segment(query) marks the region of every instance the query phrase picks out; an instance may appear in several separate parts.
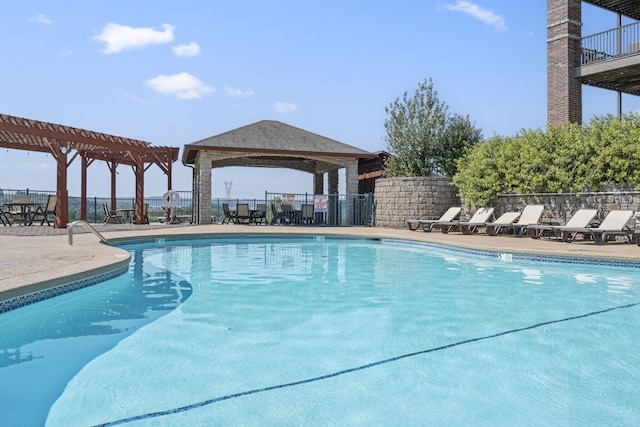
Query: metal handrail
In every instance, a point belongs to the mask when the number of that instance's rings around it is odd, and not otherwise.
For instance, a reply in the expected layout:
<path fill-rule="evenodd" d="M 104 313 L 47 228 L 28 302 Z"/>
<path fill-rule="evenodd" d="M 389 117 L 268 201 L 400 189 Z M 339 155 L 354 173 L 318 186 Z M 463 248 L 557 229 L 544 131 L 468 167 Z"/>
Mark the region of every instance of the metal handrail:
<path fill-rule="evenodd" d="M 581 38 L 581 63 L 582 65 L 609 60 L 622 55 L 636 54 L 640 52 L 640 22 L 636 22 Z"/>
<path fill-rule="evenodd" d="M 68 225 L 68 241 L 69 245 L 73 245 L 73 230 L 74 226 L 80 223 L 88 226 L 91 231 L 99 238 L 101 242 L 110 245 L 110 242 L 88 222 L 84 220 L 76 220 Z"/>

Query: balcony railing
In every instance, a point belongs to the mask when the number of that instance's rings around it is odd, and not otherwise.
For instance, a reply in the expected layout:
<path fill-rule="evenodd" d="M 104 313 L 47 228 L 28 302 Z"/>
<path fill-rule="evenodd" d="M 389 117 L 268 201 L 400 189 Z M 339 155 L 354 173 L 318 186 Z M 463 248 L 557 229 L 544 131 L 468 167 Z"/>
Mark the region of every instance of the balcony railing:
<path fill-rule="evenodd" d="M 640 21 L 630 24 L 585 37 L 581 38 L 581 65 L 591 64 L 617 58 L 621 56 L 640 53 Z"/>

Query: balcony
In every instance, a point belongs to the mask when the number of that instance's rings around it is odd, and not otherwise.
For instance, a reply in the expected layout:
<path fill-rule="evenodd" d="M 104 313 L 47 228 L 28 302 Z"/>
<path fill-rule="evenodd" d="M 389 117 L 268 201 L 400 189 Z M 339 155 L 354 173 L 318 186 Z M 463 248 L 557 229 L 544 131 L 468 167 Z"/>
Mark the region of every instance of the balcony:
<path fill-rule="evenodd" d="M 586 37 L 581 38 L 581 65 L 574 70 L 575 77 L 583 84 L 636 95 L 640 95 L 640 22 L 630 24 Z M 589 2 L 594 4 L 601 3 L 630 3 L 637 10 L 640 5 L 639 1 L 627 2 L 621 1 L 617 2 L 613 1 Z"/>
<path fill-rule="evenodd" d="M 610 11 L 616 13 L 623 15 L 635 20 L 640 20 L 640 2 L 637 0 L 585 0 L 583 1 Z"/>

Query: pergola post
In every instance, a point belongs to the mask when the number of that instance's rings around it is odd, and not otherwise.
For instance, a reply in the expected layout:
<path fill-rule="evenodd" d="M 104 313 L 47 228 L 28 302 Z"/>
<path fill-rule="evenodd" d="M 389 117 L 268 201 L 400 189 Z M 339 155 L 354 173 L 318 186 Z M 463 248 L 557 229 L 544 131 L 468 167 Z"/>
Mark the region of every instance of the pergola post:
<path fill-rule="evenodd" d="M 111 183 L 110 187 L 111 189 L 111 193 L 110 210 L 114 211 L 117 209 L 116 186 L 116 178 L 117 170 L 116 172 L 117 163 L 109 161 L 107 164 L 111 174 Z"/>
<path fill-rule="evenodd" d="M 81 158 L 81 198 L 80 215 L 80 219 L 87 221 L 87 203 L 86 205 L 87 197 L 87 175 L 88 161 L 87 157 L 83 155 Z"/>
<path fill-rule="evenodd" d="M 54 228 L 66 228 L 68 221 L 68 210 L 67 187 L 67 147 L 62 148 L 58 145 L 53 147 L 54 153 L 54 157 L 56 158 L 57 184 L 56 195 L 57 193 L 56 206 L 56 217 L 54 221 Z"/>
<path fill-rule="evenodd" d="M 135 177 L 135 207 L 134 205 L 135 213 L 135 224 L 145 224 L 144 203 L 144 162 L 141 155 L 134 155 L 136 163 L 134 167 Z"/>

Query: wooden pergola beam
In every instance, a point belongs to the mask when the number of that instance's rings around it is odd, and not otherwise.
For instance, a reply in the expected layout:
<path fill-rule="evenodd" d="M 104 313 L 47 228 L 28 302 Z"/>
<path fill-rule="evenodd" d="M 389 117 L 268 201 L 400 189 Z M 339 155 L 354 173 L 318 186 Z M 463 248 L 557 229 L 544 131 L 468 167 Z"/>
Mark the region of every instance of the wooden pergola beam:
<path fill-rule="evenodd" d="M 21 150 L 50 153 L 56 161 L 57 181 L 56 190 L 57 198 L 55 228 L 66 228 L 68 221 L 67 178 L 67 169 L 76 157 L 80 156 L 82 160 L 81 171 L 81 219 L 87 219 L 86 204 L 87 180 L 86 169 L 96 160 L 106 161 L 111 171 L 111 201 L 112 209 L 116 209 L 116 167 L 121 164 L 133 166 L 136 177 L 136 223 L 143 223 L 144 197 L 144 178 L 145 164 L 157 164 L 163 172 L 169 175 L 169 182 L 171 182 L 171 164 L 178 159 L 179 147 L 152 147 L 148 142 L 40 121 L 0 114 L 0 147 Z M 68 156 L 71 150 L 76 150 L 69 161 Z"/>

